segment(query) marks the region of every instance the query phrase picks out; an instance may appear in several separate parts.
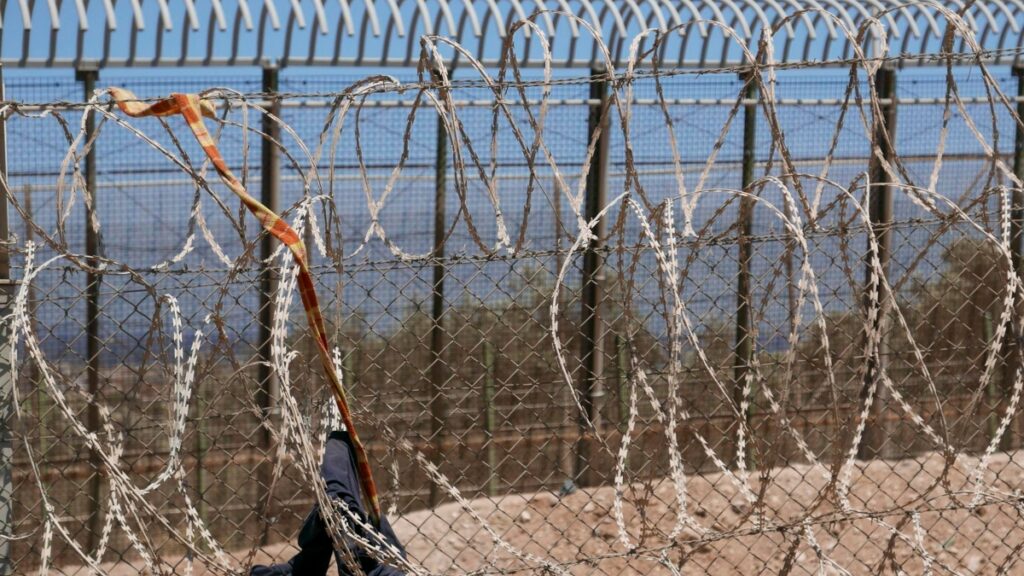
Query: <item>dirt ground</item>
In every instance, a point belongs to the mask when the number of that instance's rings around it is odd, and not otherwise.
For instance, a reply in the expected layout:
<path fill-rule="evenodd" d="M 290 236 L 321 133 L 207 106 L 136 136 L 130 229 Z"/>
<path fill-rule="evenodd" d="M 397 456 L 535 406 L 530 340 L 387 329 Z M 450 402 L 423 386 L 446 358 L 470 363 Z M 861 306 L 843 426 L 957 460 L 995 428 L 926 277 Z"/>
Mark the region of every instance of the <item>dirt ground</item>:
<path fill-rule="evenodd" d="M 977 460 L 964 456 L 941 483 L 944 462 L 939 454 L 913 459 L 860 463 L 854 474 L 850 497 L 853 507 L 877 512 L 908 506 L 919 510 L 923 545 L 930 555 L 933 573 L 995 574 L 1024 548 L 1024 505 L 992 504 L 969 511 L 963 505 L 971 500 L 972 489 L 965 475 Z M 619 539 L 613 512 L 614 488 L 608 486 L 579 490 L 564 497 L 548 492 L 473 500 L 470 506 L 509 545 L 560 566 L 572 574 L 672 574 L 648 554 L 628 554 Z M 708 532 L 700 538 L 693 528 L 684 529 L 667 555 L 683 574 L 779 574 L 789 555 L 793 574 L 817 574 L 821 562 L 800 525 L 784 531 L 756 532 L 756 515 L 733 483 L 718 473 L 687 477 L 687 510 Z M 392 520 L 411 560 L 433 573 L 462 574 L 475 571 L 518 570 L 524 574 L 543 573 L 541 566 L 520 560 L 498 545 L 484 528 L 456 503 L 448 503 L 431 510 L 415 511 Z M 905 539 L 891 544 L 892 532 L 875 520 L 864 518 L 812 523 L 811 531 L 825 557 L 852 574 L 895 573 L 894 565 L 907 574 L 925 574 L 927 564 L 908 542 L 916 542 L 912 517 L 897 511 L 877 519 L 898 526 Z M 814 517 L 829 518 L 835 512 L 834 497 L 822 503 L 818 497 L 827 482 L 820 468 L 796 465 L 772 470 L 765 496 L 765 515 L 771 523 L 786 523 L 803 518 L 809 510 Z M 627 490 L 624 517 L 631 541 L 648 550 L 663 547 L 676 518 L 675 490 L 668 479 L 648 484 L 631 484 Z M 997 454 L 990 463 L 988 479 L 1004 490 L 1024 489 L 1024 450 L 1010 454 Z M 257 556 L 257 562 L 285 561 L 295 550 L 289 542 L 265 547 Z M 110 567 L 110 574 L 138 574 L 138 568 L 123 563 Z M 1024 560 L 1006 566 L 1008 575 L 1024 573 Z M 761 488 L 758 477 L 750 478 L 755 493 Z"/>

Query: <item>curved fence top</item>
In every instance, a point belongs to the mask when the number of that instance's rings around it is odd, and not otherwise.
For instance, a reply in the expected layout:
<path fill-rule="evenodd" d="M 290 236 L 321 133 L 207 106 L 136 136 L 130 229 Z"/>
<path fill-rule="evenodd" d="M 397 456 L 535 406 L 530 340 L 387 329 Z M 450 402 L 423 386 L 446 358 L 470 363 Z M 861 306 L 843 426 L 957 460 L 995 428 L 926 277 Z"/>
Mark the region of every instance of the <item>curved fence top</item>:
<path fill-rule="evenodd" d="M 13 0 L 0 4 L 0 61 L 11 67 L 120 67 L 242 65 L 276 65 L 411 66 L 418 62 L 421 36 L 437 34 L 454 40 L 487 65 L 501 60 L 504 42 L 515 23 L 531 17 L 537 28 L 521 27 L 514 34 L 516 55 L 523 66 L 540 66 L 545 61 L 539 30 L 550 47 L 553 66 L 584 67 L 602 58 L 599 46 L 606 45 L 615 64 L 628 59 L 631 41 L 648 28 L 669 31 L 659 50 L 662 63 L 674 66 L 711 66 L 743 62 L 742 44 L 755 46 L 766 30 L 773 30 L 774 59 L 785 62 L 841 59 L 852 55 L 854 39 L 863 28 L 865 46 L 884 34 L 889 56 L 905 56 L 904 64 L 932 62 L 915 56 L 940 52 L 949 20 L 959 16 L 991 63 L 1017 62 L 1016 50 L 1024 39 L 1024 0 L 902 2 L 891 0 L 180 0 L 64 0 Z M 953 40 L 953 52 L 965 52 L 969 45 L 960 34 Z M 865 26 L 875 18 L 880 26 Z"/>

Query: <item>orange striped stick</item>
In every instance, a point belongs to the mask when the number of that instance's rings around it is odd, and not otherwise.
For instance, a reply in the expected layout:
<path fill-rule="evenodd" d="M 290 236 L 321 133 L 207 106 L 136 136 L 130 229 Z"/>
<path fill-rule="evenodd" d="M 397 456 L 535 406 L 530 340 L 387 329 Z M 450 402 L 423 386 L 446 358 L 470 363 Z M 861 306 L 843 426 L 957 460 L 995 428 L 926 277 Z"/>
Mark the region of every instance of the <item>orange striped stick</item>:
<path fill-rule="evenodd" d="M 296 232 L 280 217 L 249 194 L 239 180 L 228 168 L 204 123 L 202 116 L 215 117 L 215 110 L 212 104 L 194 94 L 173 94 L 168 98 L 151 103 L 139 102 L 131 91 L 110 87 L 109 92 L 123 113 L 133 117 L 182 115 L 197 140 L 214 166 L 221 179 L 260 222 L 262 227 L 288 247 L 298 268 L 298 287 L 310 330 L 315 338 L 322 366 L 329 382 L 343 421 L 351 438 L 364 497 L 369 503 L 370 515 L 374 525 L 379 527 L 381 513 L 378 495 L 366 452 L 357 435 L 344 388 L 336 373 L 329 353 L 325 327 L 308 265 L 306 248 Z"/>

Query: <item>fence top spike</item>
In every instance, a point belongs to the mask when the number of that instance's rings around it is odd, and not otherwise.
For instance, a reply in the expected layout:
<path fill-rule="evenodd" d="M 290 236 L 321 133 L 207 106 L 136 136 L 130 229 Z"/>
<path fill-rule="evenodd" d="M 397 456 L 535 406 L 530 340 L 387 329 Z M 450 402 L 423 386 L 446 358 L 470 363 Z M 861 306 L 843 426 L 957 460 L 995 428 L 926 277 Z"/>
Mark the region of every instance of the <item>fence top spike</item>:
<path fill-rule="evenodd" d="M 16 0 L 21 19 L 0 19 L 0 30 L 32 38 L 34 21 L 49 20 L 46 34 L 56 33 L 58 47 L 82 53 L 53 55 L 50 42 L 25 42 L 29 52 L 0 54 L 0 60 L 14 67 L 67 67 L 84 60 L 99 59 L 98 47 L 106 44 L 102 58 L 106 67 L 231 64 L 275 57 L 290 66 L 348 63 L 399 66 L 409 65 L 408 54 L 387 51 L 397 43 L 365 40 L 340 42 L 340 35 L 356 38 L 357 21 L 367 22 L 372 37 L 390 36 L 387 40 L 422 34 L 444 34 L 466 46 L 482 46 L 484 63 L 500 58 L 500 42 L 486 42 L 488 33 L 503 38 L 511 23 L 531 16 L 522 0 L 500 3 L 496 0 L 410 0 L 402 5 L 396 0 L 337 0 L 340 18 L 328 19 L 328 1 L 313 0 L 307 5 L 299 0 L 262 0 L 261 13 L 270 26 L 258 31 L 259 42 L 232 41 L 239 26 L 250 32 L 255 27 L 250 0 L 237 0 L 237 18 L 228 18 L 223 0 L 210 0 L 211 18 L 201 20 L 195 0 L 181 2 L 155 1 L 153 9 L 144 9 L 141 0 L 129 0 L 122 15 L 113 0 L 102 0 L 104 26 L 93 26 L 85 0 L 72 0 L 66 10 L 55 0 Z M 962 0 L 917 3 L 891 0 L 628 0 L 535 0 L 542 30 L 551 39 L 563 34 L 575 39 L 580 36 L 579 16 L 607 41 L 609 33 L 622 42 L 650 26 L 663 30 L 679 28 L 677 43 L 687 43 L 686 50 L 665 50 L 664 65 L 691 66 L 698 60 L 673 59 L 672 54 L 715 52 L 725 36 L 751 43 L 754 29 L 767 29 L 787 20 L 771 37 L 786 49 L 776 51 L 781 58 L 831 60 L 848 57 L 840 21 L 854 33 L 868 19 L 881 18 L 889 38 L 942 38 L 945 32 L 944 16 L 963 9 L 961 17 L 994 63 L 1006 59 L 997 52 L 1021 45 L 1024 0 L 985 0 L 969 4 Z M 595 59 L 596 43 L 552 42 L 552 65 L 569 66 Z M 134 53 L 150 53 L 144 42 L 165 43 L 186 34 L 185 54 L 164 55 L 158 50 L 155 59 L 135 59 Z M 313 24 L 315 33 L 329 40 L 307 44 L 282 26 L 284 17 L 300 30 Z M 539 51 L 533 50 L 519 61 L 528 68 L 543 65 Z M 85 42 L 60 42 L 67 29 L 82 32 Z M 136 34 L 153 24 L 168 34 L 149 37 Z M 134 26 L 121 30 L 117 19 L 130 13 Z M 741 63 L 740 54 L 728 49 L 725 64 Z M 827 29 L 829 42 L 819 41 L 820 27 Z M 575 17 L 559 17 L 551 12 L 571 12 Z M 695 25 L 699 39 L 686 33 Z M 528 39 L 532 29 L 524 28 L 521 35 Z M 312 7 L 312 22 L 304 9 Z M 339 54 L 325 52 L 336 46 Z M 182 30 L 173 23 L 186 23 Z M 381 1 L 388 7 L 379 11 Z"/>

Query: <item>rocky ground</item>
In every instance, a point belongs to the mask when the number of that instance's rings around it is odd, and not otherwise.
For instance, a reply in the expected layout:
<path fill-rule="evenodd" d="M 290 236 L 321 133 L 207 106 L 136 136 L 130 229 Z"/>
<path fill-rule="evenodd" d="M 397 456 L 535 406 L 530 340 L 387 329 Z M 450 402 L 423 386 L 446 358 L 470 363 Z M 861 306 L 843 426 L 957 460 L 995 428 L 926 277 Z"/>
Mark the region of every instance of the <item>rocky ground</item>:
<path fill-rule="evenodd" d="M 939 454 L 913 459 L 860 463 L 854 474 L 849 500 L 855 508 L 885 513 L 876 518 L 835 519 L 835 496 L 819 499 L 827 482 L 822 469 L 796 465 L 772 470 L 764 498 L 764 514 L 772 523 L 793 523 L 810 513 L 821 520 L 805 529 L 798 523 L 786 530 L 755 532 L 756 512 L 731 481 L 719 474 L 692 475 L 687 478 L 687 511 L 707 531 L 701 536 L 695 528 L 685 527 L 665 554 L 683 574 L 779 574 L 790 559 L 791 574 L 817 574 L 823 562 L 833 573 L 870 574 L 903 572 L 909 574 L 937 573 L 996 574 L 1004 566 L 1007 574 L 1024 573 L 1024 561 L 1010 565 L 1024 546 L 1024 505 L 992 504 L 969 510 L 964 506 L 972 496 L 966 474 L 977 460 L 965 457 L 943 478 L 944 461 Z M 653 554 L 629 554 L 620 539 L 613 512 L 614 488 L 605 486 L 561 496 L 547 492 L 472 500 L 473 515 L 455 503 L 401 515 L 392 521 L 412 560 L 432 573 L 461 574 L 476 571 L 512 571 L 525 574 L 542 573 L 541 564 L 510 554 L 473 516 L 484 518 L 502 542 L 573 574 L 672 574 Z M 630 484 L 623 513 L 630 540 L 646 550 L 664 549 L 676 520 L 676 492 L 669 480 Z M 1001 491 L 1024 490 L 1024 452 L 994 456 L 988 477 Z M 290 543 L 280 543 L 260 550 L 256 562 L 287 559 L 295 550 Z M 138 568 L 123 563 L 110 567 L 110 574 L 138 574 Z M 919 509 L 921 540 L 916 539 L 913 516 L 898 509 Z M 912 548 L 920 544 L 930 554 L 927 561 Z M 902 537 L 895 540 L 886 525 L 898 526 Z M 820 554 L 809 544 L 807 529 L 817 543 Z M 753 476 L 750 484 L 757 493 L 760 480 Z"/>

